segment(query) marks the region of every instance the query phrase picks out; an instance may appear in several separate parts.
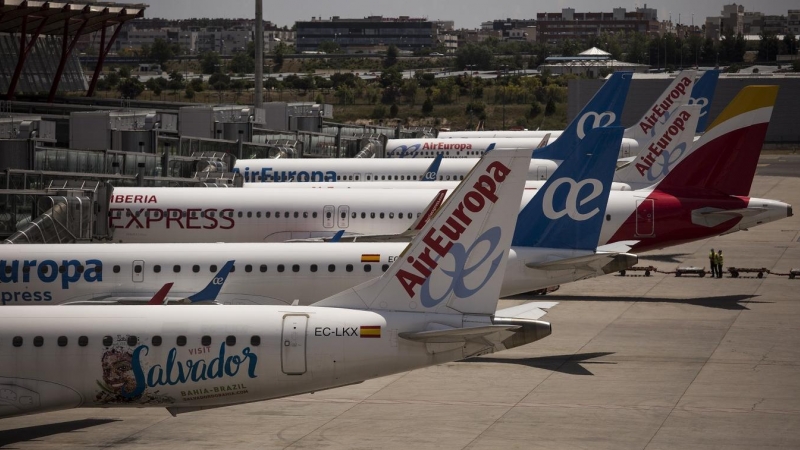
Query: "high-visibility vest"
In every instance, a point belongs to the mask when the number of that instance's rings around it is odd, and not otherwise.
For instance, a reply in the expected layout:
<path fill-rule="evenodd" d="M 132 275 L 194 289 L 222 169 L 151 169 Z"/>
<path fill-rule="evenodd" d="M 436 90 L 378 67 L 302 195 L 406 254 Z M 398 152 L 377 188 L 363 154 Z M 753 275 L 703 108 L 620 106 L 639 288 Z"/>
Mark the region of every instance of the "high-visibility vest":
<path fill-rule="evenodd" d="M 716 253 L 712 251 L 711 251 L 709 255 L 709 259 L 712 263 L 716 263 Z"/>
<path fill-rule="evenodd" d="M 721 254 L 717 254 L 717 262 L 715 262 L 719 265 L 722 265 L 724 259 L 722 254 L 720 253 Z"/>

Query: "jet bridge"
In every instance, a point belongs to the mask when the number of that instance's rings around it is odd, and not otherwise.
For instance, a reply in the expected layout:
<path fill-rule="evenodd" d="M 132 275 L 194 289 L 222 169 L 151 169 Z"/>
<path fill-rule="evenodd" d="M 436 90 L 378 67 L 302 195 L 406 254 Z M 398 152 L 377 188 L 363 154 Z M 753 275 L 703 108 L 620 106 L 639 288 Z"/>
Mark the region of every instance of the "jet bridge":
<path fill-rule="evenodd" d="M 106 226 L 106 221 L 102 220 L 95 224 L 96 212 L 99 217 L 105 217 L 105 213 L 100 215 L 103 202 L 97 202 L 98 195 L 102 196 L 106 190 L 102 182 L 66 181 L 53 181 L 45 190 L 47 194 L 37 199 L 35 211 L 26 222 L 18 224 L 17 231 L 2 243 L 7 244 L 42 244 L 69 243 L 83 241 L 90 241 L 97 232 L 102 234 Z"/>

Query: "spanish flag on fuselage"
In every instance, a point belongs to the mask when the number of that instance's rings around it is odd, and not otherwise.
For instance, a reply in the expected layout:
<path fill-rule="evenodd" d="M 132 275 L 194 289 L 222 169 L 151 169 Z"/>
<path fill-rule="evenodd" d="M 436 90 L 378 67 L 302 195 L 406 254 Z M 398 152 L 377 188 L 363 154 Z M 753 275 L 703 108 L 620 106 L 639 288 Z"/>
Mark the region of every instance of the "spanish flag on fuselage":
<path fill-rule="evenodd" d="M 380 263 L 380 259 L 381 255 L 379 254 L 362 254 L 361 258 L 361 262 L 364 263 Z"/>
<path fill-rule="evenodd" d="M 359 332 L 361 338 L 381 338 L 381 326 L 361 326 L 360 329 L 360 334 Z"/>

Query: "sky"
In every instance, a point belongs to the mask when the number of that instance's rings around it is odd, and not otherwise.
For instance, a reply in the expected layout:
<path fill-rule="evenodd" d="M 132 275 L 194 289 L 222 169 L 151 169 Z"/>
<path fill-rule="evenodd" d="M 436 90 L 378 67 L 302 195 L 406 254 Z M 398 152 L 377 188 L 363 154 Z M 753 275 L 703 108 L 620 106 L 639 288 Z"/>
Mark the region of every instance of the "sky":
<path fill-rule="evenodd" d="M 578 12 L 609 12 L 615 7 L 624 7 L 630 11 L 645 3 L 622 0 L 555 0 L 538 2 L 526 0 L 405 0 L 264 0 L 265 18 L 280 26 L 286 25 L 291 26 L 295 21 L 309 20 L 314 16 L 326 19 L 336 15 L 346 18 L 359 18 L 372 15 L 424 17 L 433 20 L 454 20 L 456 28 L 478 28 L 482 21 L 511 18 L 523 19 L 534 18 L 538 12 L 560 12 L 562 8 L 571 7 Z M 145 17 L 160 17 L 175 19 L 203 17 L 222 18 L 254 18 L 254 0 L 140 0 L 150 5 Z M 678 22 L 678 13 L 682 24 L 691 24 L 692 14 L 696 25 L 702 24 L 707 16 L 719 15 L 723 4 L 733 3 L 729 0 L 661 0 L 645 2 L 648 7 L 659 9 L 659 20 L 669 19 L 671 13 L 674 22 Z M 796 0 L 746 0 L 737 2 L 745 6 L 745 11 L 759 11 L 765 14 L 786 14 L 789 9 L 800 9 L 800 2 Z"/>

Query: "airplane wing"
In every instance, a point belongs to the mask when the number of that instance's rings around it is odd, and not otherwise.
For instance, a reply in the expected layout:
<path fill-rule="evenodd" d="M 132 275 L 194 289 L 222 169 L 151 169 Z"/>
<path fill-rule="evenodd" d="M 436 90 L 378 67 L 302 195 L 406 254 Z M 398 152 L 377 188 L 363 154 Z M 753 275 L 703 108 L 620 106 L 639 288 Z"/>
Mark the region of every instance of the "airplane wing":
<path fill-rule="evenodd" d="M 432 343 L 450 343 L 463 342 L 483 337 L 495 333 L 505 331 L 515 331 L 521 327 L 518 325 L 489 325 L 483 326 L 464 328 L 453 328 L 433 330 L 417 332 L 405 332 L 397 334 L 401 338 L 417 342 Z"/>
<path fill-rule="evenodd" d="M 617 272 L 635 266 L 638 262 L 638 256 L 630 253 L 610 252 L 604 252 L 598 251 L 595 254 L 544 262 L 534 262 L 525 264 L 528 268 L 548 271 L 563 270 L 583 270 L 591 272 L 595 272 L 602 270 L 605 274 Z"/>

